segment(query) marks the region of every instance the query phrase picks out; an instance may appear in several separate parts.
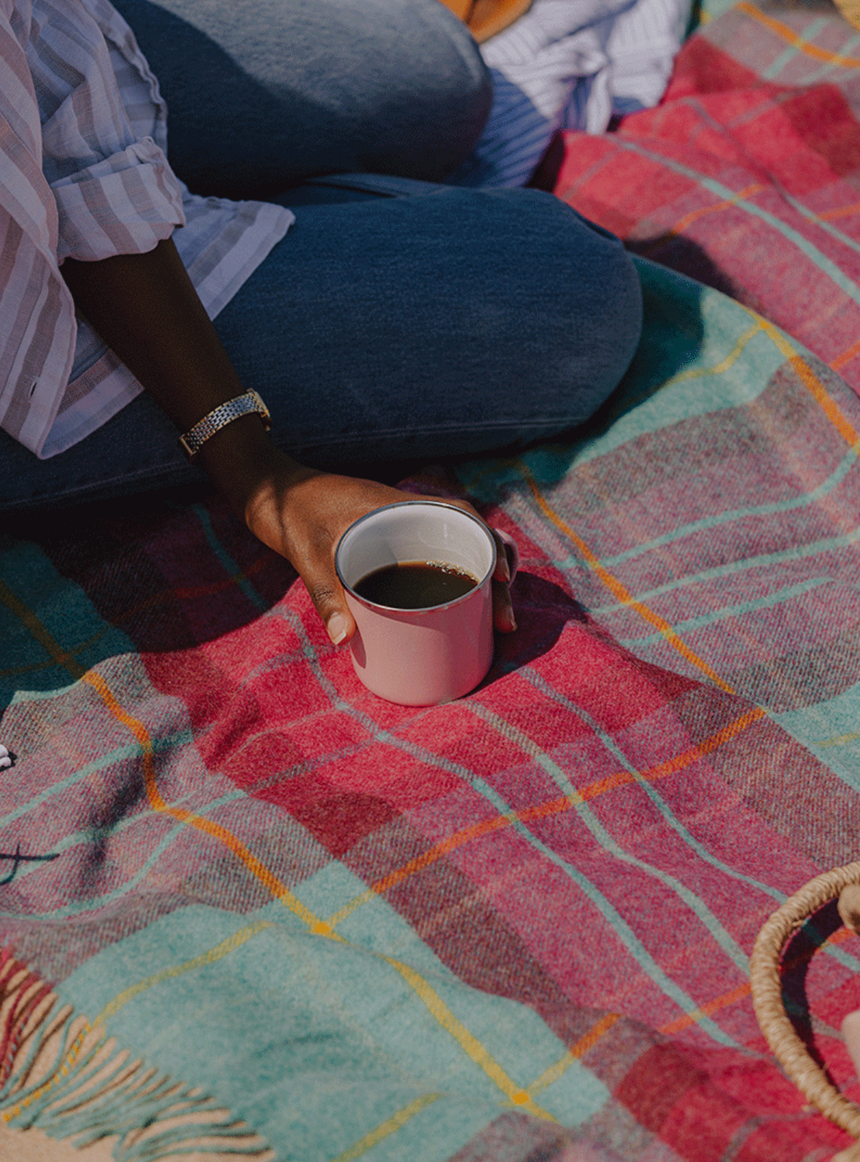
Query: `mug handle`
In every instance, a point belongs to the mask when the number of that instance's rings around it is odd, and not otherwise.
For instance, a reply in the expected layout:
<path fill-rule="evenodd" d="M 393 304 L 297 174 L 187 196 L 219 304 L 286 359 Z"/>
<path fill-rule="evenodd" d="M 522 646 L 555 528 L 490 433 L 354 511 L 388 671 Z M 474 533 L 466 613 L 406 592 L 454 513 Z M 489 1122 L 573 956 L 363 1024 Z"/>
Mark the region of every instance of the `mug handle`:
<path fill-rule="evenodd" d="M 505 546 L 509 568 L 511 576 L 510 580 L 512 584 L 516 576 L 519 566 L 520 556 L 517 544 L 513 538 L 506 532 L 498 528 L 493 527 L 493 531 L 496 536 L 502 540 Z"/>

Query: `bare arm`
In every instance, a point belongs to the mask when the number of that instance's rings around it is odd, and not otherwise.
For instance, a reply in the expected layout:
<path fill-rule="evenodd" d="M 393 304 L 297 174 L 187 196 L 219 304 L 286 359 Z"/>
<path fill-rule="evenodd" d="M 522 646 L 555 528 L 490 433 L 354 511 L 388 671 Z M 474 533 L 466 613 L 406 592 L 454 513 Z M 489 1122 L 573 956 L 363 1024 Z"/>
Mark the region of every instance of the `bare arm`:
<path fill-rule="evenodd" d="M 182 431 L 188 430 L 210 411 L 245 390 L 206 313 L 171 239 L 145 254 L 119 255 L 97 262 L 65 261 L 61 270 L 77 304 L 90 323 Z M 291 561 L 305 583 L 332 640 L 338 643 L 351 635 L 354 627 L 334 570 L 334 549 L 344 528 L 369 510 L 404 498 L 405 493 L 380 483 L 319 472 L 301 465 L 275 447 L 256 414 L 235 420 L 208 439 L 196 458 L 256 537 Z M 513 630 L 514 620 L 506 585 L 496 585 L 496 628 Z M 507 562 L 502 551 L 496 579 L 506 582 Z"/>
<path fill-rule="evenodd" d="M 188 430 L 212 409 L 245 391 L 170 239 L 146 254 L 120 255 L 98 262 L 65 261 L 61 270 L 79 308 L 102 337 L 181 430 Z M 236 420 L 209 439 L 199 453 L 198 460 L 243 516 L 246 497 L 241 490 L 249 485 L 247 459 L 269 454 L 270 443 L 256 415 Z"/>

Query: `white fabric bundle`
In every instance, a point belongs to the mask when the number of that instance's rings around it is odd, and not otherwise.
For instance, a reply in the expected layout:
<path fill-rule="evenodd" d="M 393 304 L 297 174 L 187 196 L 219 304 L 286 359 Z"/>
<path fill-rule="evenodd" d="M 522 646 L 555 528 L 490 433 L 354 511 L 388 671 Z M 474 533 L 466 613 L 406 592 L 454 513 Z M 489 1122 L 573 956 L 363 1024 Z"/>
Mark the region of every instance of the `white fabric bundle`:
<path fill-rule="evenodd" d="M 482 54 L 494 77 L 495 99 L 488 126 L 471 159 L 451 180 L 467 186 L 520 186 L 527 183 L 557 128 L 565 128 L 597 133 L 606 131 L 612 117 L 656 105 L 664 93 L 676 54 L 684 38 L 690 14 L 690 0 L 535 0 L 530 9 L 507 29 L 481 45 Z"/>

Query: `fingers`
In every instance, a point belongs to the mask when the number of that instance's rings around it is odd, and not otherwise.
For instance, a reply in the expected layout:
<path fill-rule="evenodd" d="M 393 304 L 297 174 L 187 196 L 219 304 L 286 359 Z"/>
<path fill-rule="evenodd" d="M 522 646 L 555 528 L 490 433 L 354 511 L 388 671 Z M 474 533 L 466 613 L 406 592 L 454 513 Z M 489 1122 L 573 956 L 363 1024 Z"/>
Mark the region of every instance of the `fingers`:
<path fill-rule="evenodd" d="M 514 543 L 496 529 L 490 529 L 496 543 L 497 555 L 496 567 L 493 574 L 493 606 L 494 626 L 499 632 L 508 633 L 515 631 L 517 626 L 510 594 L 510 587 L 518 561 L 518 555 Z"/>
<path fill-rule="evenodd" d="M 403 500 L 424 499 L 376 482 L 306 470 L 299 471 L 291 460 L 281 470 L 277 464 L 267 472 L 265 480 L 254 491 L 253 502 L 245 505 L 246 521 L 260 539 L 290 560 L 302 579 L 333 644 L 339 646 L 355 634 L 355 625 L 335 568 L 335 548 L 345 529 L 358 518 L 375 509 Z M 513 632 L 516 624 L 508 588 L 517 568 L 518 555 L 511 539 L 497 530 L 490 530 L 494 538 L 497 558 L 493 583 L 494 626 L 500 632 Z M 479 515 L 467 501 L 450 501 L 480 519 Z"/>
<path fill-rule="evenodd" d="M 497 539 L 497 557 L 496 566 L 493 575 L 494 580 L 507 586 L 511 583 L 511 575 L 510 566 L 505 548 Z"/>
<path fill-rule="evenodd" d="M 333 551 L 324 553 L 312 563 L 308 562 L 299 570 L 313 603 L 326 627 L 330 639 L 336 647 L 347 641 L 355 631 L 355 624 L 344 599 L 344 595 L 335 571 Z M 515 552 L 495 530 L 491 530 L 497 545 L 497 563 L 492 582 L 493 620 L 495 629 L 503 634 L 516 631 L 517 625 L 509 588 L 512 578 L 511 555 L 516 556 Z"/>
<path fill-rule="evenodd" d="M 499 580 L 503 580 L 509 586 L 518 572 L 520 556 L 516 541 L 509 534 L 498 528 L 493 528 L 492 532 L 497 548 L 497 574 L 493 574 Z"/>
<path fill-rule="evenodd" d="M 355 628 L 354 621 L 346 605 L 341 587 L 337 579 L 332 559 L 330 574 L 324 563 L 322 568 L 313 570 L 313 576 L 306 572 L 300 573 L 313 603 L 326 628 L 329 638 L 336 647 L 351 638 Z"/>
<path fill-rule="evenodd" d="M 508 584 L 493 579 L 493 616 L 494 626 L 497 631 L 504 633 L 510 633 L 516 630 L 517 626 Z"/>

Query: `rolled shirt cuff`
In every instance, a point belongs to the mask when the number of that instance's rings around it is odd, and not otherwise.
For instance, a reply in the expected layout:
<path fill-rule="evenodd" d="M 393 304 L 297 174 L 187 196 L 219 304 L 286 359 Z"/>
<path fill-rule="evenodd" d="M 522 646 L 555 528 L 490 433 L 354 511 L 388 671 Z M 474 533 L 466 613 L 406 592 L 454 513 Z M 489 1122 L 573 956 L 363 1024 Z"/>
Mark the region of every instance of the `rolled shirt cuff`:
<path fill-rule="evenodd" d="M 72 258 L 87 261 L 96 261 L 119 254 L 148 252 L 185 222 L 182 200 L 182 185 L 173 173 L 163 152 L 152 138 L 144 138 L 124 149 L 52 184 L 59 215 L 58 259 Z"/>

